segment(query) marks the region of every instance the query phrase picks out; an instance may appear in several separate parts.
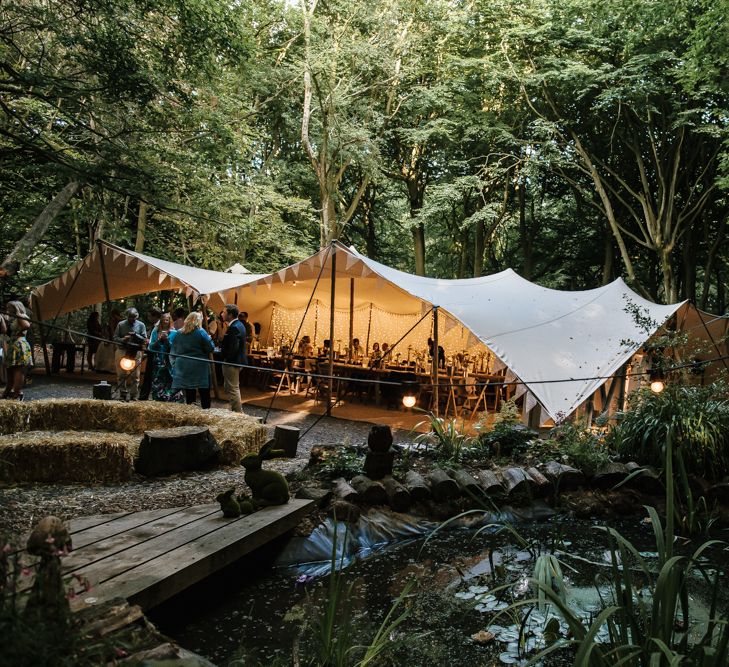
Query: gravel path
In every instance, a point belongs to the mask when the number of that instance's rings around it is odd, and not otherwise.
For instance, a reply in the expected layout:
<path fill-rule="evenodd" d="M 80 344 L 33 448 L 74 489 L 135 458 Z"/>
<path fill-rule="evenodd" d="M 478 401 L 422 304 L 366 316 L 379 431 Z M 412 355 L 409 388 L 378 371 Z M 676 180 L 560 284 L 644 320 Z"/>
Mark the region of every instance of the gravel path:
<path fill-rule="evenodd" d="M 0 536 L 16 542 L 42 517 L 51 513 L 66 520 L 76 517 L 114 512 L 187 506 L 211 502 L 218 493 L 232 486 L 244 487 L 242 466 L 202 472 L 187 473 L 156 479 L 149 479 L 136 475 L 128 482 L 95 485 L 65 484 L 37 484 L 0 487 Z M 289 476 L 301 470 L 306 466 L 312 446 L 323 443 L 365 443 L 371 423 L 324 417 L 301 438 L 295 459 L 270 461 L 266 466 Z M 85 398 L 91 395 L 91 382 L 80 381 L 72 383 L 51 378 L 36 376 L 32 385 L 25 388 L 25 400 L 34 400 L 45 398 Z M 272 410 L 266 423 L 272 430 L 277 423 L 301 428 L 302 433 L 318 419 L 317 415 Z M 263 418 L 266 412 L 265 408 L 244 405 L 245 414 Z M 394 431 L 395 442 L 411 441 L 412 437 L 409 431 Z M 227 407 L 226 402 L 213 400 L 213 407 Z"/>

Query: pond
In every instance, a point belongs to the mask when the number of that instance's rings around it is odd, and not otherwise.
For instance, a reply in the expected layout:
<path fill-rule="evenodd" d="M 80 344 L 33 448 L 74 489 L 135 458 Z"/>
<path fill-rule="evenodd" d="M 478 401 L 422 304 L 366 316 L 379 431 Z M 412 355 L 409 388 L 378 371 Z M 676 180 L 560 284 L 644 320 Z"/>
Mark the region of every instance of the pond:
<path fill-rule="evenodd" d="M 556 616 L 554 605 L 540 608 L 531 605 L 514 608 L 513 603 L 535 596 L 526 579 L 533 577 L 536 560 L 541 554 L 555 553 L 564 579 L 551 578 L 556 590 L 563 586 L 565 601 L 577 616 L 590 622 L 611 599 L 610 576 L 612 565 L 605 532 L 595 523 L 557 516 L 549 520 L 513 523 L 514 531 L 492 523 L 495 517 L 450 527 L 430 535 L 434 524 L 413 519 L 394 527 L 388 523 L 394 515 L 371 514 L 374 524 L 350 537 L 342 579 L 337 635 L 350 644 L 367 645 L 409 580 L 416 580 L 393 619 L 407 607 L 410 616 L 389 636 L 398 644 L 387 654 L 390 664 L 473 666 L 480 665 L 522 664 L 523 655 L 534 655 L 554 636 L 568 636 L 568 626 Z M 290 665 L 295 653 L 304 665 L 316 652 L 317 620 L 324 616 L 329 582 L 327 563 L 312 562 L 317 554 L 330 553 L 332 531 L 321 527 L 311 540 L 282 544 L 258 553 L 151 614 L 160 629 L 184 646 L 218 665 Z M 613 525 L 634 543 L 648 567 L 658 570 L 652 528 L 637 518 Z M 687 630 L 693 638 L 705 629 L 712 589 L 695 569 L 691 579 L 692 618 Z M 639 574 L 635 575 L 635 601 L 650 604 L 650 592 Z M 543 660 L 546 666 L 572 664 L 573 653 L 561 651 Z M 719 547 L 707 552 L 707 559 L 726 559 L 726 552 Z M 303 559 L 307 564 L 271 566 L 276 555 L 280 561 Z M 727 611 L 726 582 L 723 578 L 721 606 Z M 608 641 L 606 625 L 595 640 Z M 339 530 L 339 548 L 344 533 Z"/>

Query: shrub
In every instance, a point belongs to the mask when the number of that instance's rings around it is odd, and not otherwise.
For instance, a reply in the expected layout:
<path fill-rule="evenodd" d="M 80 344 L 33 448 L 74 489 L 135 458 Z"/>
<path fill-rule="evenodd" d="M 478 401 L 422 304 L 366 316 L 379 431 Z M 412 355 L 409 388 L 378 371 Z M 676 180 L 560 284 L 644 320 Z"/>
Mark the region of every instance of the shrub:
<path fill-rule="evenodd" d="M 599 468 L 611 460 L 610 451 L 603 437 L 600 433 L 591 430 L 578 423 L 570 422 L 564 422 L 551 429 L 547 438 L 536 447 L 556 458 L 567 459 L 570 464 L 589 475 L 595 474 Z"/>
<path fill-rule="evenodd" d="M 714 385 L 707 387 L 688 387 L 669 385 L 661 394 L 655 394 L 647 390 L 639 392 L 632 398 L 629 410 L 618 415 L 618 423 L 608 435 L 607 441 L 624 459 L 661 467 L 664 460 L 667 435 L 670 429 L 673 433 L 675 445 L 680 452 L 687 474 L 695 474 L 710 480 L 720 479 L 729 473 L 729 404 L 721 397 L 721 388 Z"/>
<path fill-rule="evenodd" d="M 521 424 L 515 424 L 503 421 L 496 424 L 491 431 L 481 433 L 478 438 L 478 444 L 484 452 L 496 457 L 503 456 L 512 456 L 516 458 L 521 458 L 529 451 L 531 444 L 538 436 L 537 432 Z"/>
<path fill-rule="evenodd" d="M 432 445 L 435 456 L 438 460 L 453 462 L 459 462 L 467 449 L 473 445 L 474 439 L 459 430 L 455 419 L 447 420 L 437 416 L 433 413 L 428 413 L 428 422 L 420 422 L 430 424 L 430 432 L 419 435 L 415 438 L 416 442 Z"/>
<path fill-rule="evenodd" d="M 330 456 L 325 459 L 321 465 L 322 472 L 334 478 L 343 476 L 348 479 L 362 473 L 364 464 L 364 456 L 358 453 L 356 449 L 350 446 L 345 445 L 335 450 Z"/>

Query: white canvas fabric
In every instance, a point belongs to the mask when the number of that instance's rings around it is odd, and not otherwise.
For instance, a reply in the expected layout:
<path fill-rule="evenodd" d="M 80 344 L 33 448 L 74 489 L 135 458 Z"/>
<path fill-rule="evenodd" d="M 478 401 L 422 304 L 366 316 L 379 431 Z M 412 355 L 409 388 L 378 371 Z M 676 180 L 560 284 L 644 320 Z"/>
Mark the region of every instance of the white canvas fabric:
<path fill-rule="evenodd" d="M 48 320 L 93 304 L 105 302 L 104 271 L 106 276 L 110 300 L 115 300 L 135 295 L 163 290 L 176 290 L 194 297 L 203 296 L 211 308 L 217 311 L 222 309 L 228 297 L 232 300 L 235 294 L 235 288 L 260 278 L 260 274 L 234 274 L 197 268 L 171 262 L 121 248 L 103 241 L 86 257 L 54 280 L 38 287 L 32 293 L 34 311 L 43 318 Z"/>
<path fill-rule="evenodd" d="M 659 305 L 646 300 L 634 292 L 620 279 L 597 289 L 572 292 L 549 289 L 529 282 L 510 269 L 489 276 L 459 280 L 436 279 L 412 275 L 376 262 L 336 242 L 332 250 L 324 249 L 306 260 L 238 289 L 239 299 L 252 312 L 272 302 L 290 308 L 303 308 L 312 294 L 323 303 L 329 302 L 332 255 L 336 253 L 336 308 L 346 309 L 353 284 L 355 309 L 370 301 L 393 313 L 421 313 L 424 304 L 440 306 L 441 313 L 457 320 L 485 345 L 524 383 L 553 419 L 569 415 L 626 362 L 639 347 L 683 305 Z M 644 324 L 637 323 L 633 313 L 637 308 Z M 313 290 L 316 278 L 321 274 L 318 286 Z"/>
<path fill-rule="evenodd" d="M 554 419 L 570 414 L 610 377 L 681 307 L 692 308 L 687 302 L 663 306 L 646 300 L 634 292 L 620 279 L 596 289 L 572 292 L 549 289 L 527 281 L 510 269 L 489 276 L 460 280 L 436 279 L 412 275 L 381 264 L 337 242 L 301 262 L 266 275 L 225 273 L 184 266 L 103 243 L 69 271 L 32 292 L 37 314 L 48 319 L 106 300 L 100 260 L 105 266 L 111 300 L 164 289 L 202 297 L 214 311 L 234 302 L 270 330 L 274 306 L 302 314 L 310 301 L 329 306 L 332 268 L 336 261 L 335 306 L 338 318 L 348 318 L 350 303 L 362 323 L 367 305 L 377 305 L 380 321 L 416 321 L 433 306 L 439 306 L 444 332 L 461 325 L 466 348 L 477 340 L 497 355 L 491 369 L 507 366 Z M 321 310 L 321 327 L 328 326 L 328 310 Z M 338 322 L 341 338 L 346 339 L 346 323 Z M 428 315 L 424 321 L 423 337 L 427 338 Z M 640 312 L 642 323 L 636 322 L 634 311 Z"/>

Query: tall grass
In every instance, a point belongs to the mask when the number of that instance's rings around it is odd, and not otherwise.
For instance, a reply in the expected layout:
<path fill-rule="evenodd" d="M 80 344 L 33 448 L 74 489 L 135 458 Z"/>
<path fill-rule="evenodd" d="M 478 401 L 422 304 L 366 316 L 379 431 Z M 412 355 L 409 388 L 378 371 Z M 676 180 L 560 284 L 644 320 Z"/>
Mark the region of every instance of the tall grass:
<path fill-rule="evenodd" d="M 531 582 L 538 594 L 538 598 L 517 603 L 513 607 L 535 604 L 548 600 L 569 627 L 570 638 L 562 638 L 532 658 L 531 665 L 550 654 L 571 645 L 574 649 L 573 666 L 578 667 L 665 667 L 677 665 L 689 667 L 727 667 L 729 651 L 729 621 L 718 612 L 718 598 L 721 571 L 718 567 L 712 575 L 703 558 L 707 550 L 722 544 L 716 540 L 705 541 L 690 555 L 677 555 L 674 551 L 676 535 L 675 528 L 673 468 L 673 433 L 668 430 L 665 451 L 665 467 L 667 483 L 667 512 L 664 526 L 654 508 L 648 508 L 658 557 L 659 570 L 657 574 L 650 569 L 634 545 L 613 528 L 603 527 L 608 539 L 611 566 L 610 575 L 611 599 L 603 601 L 605 606 L 591 622 L 585 620 L 571 609 L 544 576 L 534 577 Z M 704 634 L 691 643 L 686 628 L 692 622 L 691 603 L 688 587 L 691 574 L 697 570 L 712 590 L 708 620 Z M 604 644 L 597 643 L 596 638 L 603 627 L 607 628 L 610 641 Z M 647 585 L 651 595 L 638 595 Z"/>

